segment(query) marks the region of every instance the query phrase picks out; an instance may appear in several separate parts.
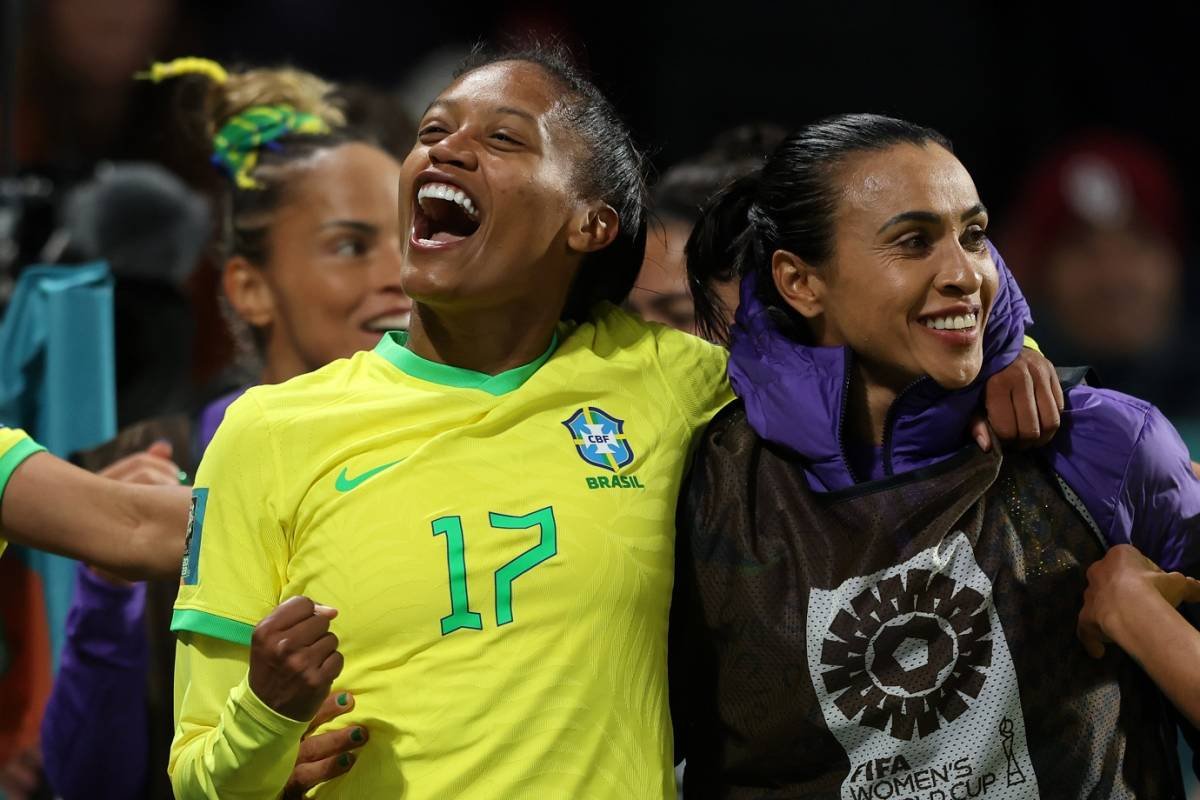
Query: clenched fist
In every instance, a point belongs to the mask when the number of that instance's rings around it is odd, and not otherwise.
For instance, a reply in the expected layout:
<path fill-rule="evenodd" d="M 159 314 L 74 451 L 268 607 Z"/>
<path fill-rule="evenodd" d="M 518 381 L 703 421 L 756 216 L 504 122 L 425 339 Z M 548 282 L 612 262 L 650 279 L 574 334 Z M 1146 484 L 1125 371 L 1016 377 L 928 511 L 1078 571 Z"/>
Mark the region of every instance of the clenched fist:
<path fill-rule="evenodd" d="M 343 657 L 338 651 L 338 639 L 329 629 L 330 621 L 338 614 L 335 609 L 317 604 L 306 597 L 296 596 L 282 603 L 256 626 L 251 639 L 249 686 L 261 701 L 281 715 L 297 721 L 310 721 L 330 693 L 331 685 L 344 667 Z"/>

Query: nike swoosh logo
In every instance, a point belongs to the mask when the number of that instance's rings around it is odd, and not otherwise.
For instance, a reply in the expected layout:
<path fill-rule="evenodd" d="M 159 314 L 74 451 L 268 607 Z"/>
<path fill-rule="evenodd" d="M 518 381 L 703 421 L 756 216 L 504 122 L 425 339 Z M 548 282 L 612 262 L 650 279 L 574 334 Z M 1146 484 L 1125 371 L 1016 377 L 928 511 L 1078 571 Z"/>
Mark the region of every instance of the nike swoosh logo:
<path fill-rule="evenodd" d="M 384 464 L 369 470 L 353 478 L 347 477 L 347 469 L 343 467 L 335 482 L 335 488 L 340 492 L 347 492 L 354 489 L 373 476 L 397 464 L 401 463 L 404 459 L 398 460 Z"/>

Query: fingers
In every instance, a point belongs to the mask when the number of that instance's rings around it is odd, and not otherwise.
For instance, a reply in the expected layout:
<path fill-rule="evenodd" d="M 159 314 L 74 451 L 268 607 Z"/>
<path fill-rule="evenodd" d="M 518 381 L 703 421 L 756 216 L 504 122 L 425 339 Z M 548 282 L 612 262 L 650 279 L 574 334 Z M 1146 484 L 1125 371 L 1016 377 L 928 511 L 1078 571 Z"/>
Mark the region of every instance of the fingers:
<path fill-rule="evenodd" d="M 124 482 L 151 485 L 170 485 L 179 483 L 179 468 L 170 460 L 146 453 L 138 453 L 124 458 L 114 463 L 99 473 L 103 477 Z"/>
<path fill-rule="evenodd" d="M 1091 622 L 1085 620 L 1082 614 L 1077 628 L 1077 636 L 1083 645 L 1085 650 L 1090 657 L 1098 659 L 1103 657 L 1105 650 L 1103 638 L 1098 626 Z"/>
<path fill-rule="evenodd" d="M 173 446 L 170 441 L 164 439 L 160 439 L 151 444 L 145 451 L 149 455 L 168 460 L 171 459 L 173 452 Z"/>
<path fill-rule="evenodd" d="M 1056 408 L 1060 413 L 1065 409 L 1065 397 L 1058 374 L 1050 362 L 1046 360 L 1047 373 L 1049 377 L 1049 381 Z"/>
<path fill-rule="evenodd" d="M 1061 424 L 1062 392 L 1056 373 L 1052 370 L 1047 368 L 1039 370 L 1034 382 L 1035 404 L 1037 409 L 1040 433 L 1035 445 L 1040 446 L 1049 442 L 1058 430 Z"/>
<path fill-rule="evenodd" d="M 1193 461 L 1191 464 L 1193 474 L 1200 480 L 1200 463 Z"/>
<path fill-rule="evenodd" d="M 986 420 L 982 418 L 975 417 L 972 422 L 971 429 L 973 438 L 983 452 L 990 452 L 992 445 L 991 431 Z"/>
<path fill-rule="evenodd" d="M 344 658 L 340 652 L 334 652 L 325 659 L 320 668 L 319 673 L 326 686 L 332 683 L 341 673 L 344 667 Z"/>
<path fill-rule="evenodd" d="M 329 632 L 329 619 L 314 614 L 304 619 L 292 626 L 279 631 L 279 636 L 277 642 L 278 652 L 282 653 L 291 652 L 312 646 L 324 637 L 333 636 Z M 333 650 L 327 651 L 319 649 L 321 660 Z"/>
<path fill-rule="evenodd" d="M 278 606 L 256 626 L 256 630 L 272 631 L 280 631 L 288 629 L 300 622 L 313 616 L 315 612 L 316 606 L 309 598 L 302 596 L 296 596 L 285 601 Z"/>
<path fill-rule="evenodd" d="M 283 795 L 284 800 L 301 799 L 309 789 L 348 772 L 353 766 L 356 760 L 355 753 L 347 752 L 315 762 L 298 763 L 294 769 Z"/>
<path fill-rule="evenodd" d="M 1185 589 L 1182 598 L 1182 602 L 1191 603 L 1195 603 L 1200 602 L 1200 580 L 1187 576 Z"/>
<path fill-rule="evenodd" d="M 985 394 L 986 400 L 987 422 L 1000 440 L 1010 441 L 1016 439 L 1018 435 L 1018 425 L 1013 405 L 1011 389 L 1006 387 L 998 374 L 988 381 Z"/>
<path fill-rule="evenodd" d="M 354 696 L 349 692 L 342 692 L 329 695 L 322 704 L 313 719 L 309 732 L 322 725 L 354 709 L 356 702 Z"/>
<path fill-rule="evenodd" d="M 296 763 L 321 761 L 340 754 L 359 748 L 365 744 L 369 737 L 367 729 L 361 726 L 352 726 L 333 731 L 328 731 L 318 735 L 309 737 L 302 741 Z"/>
<path fill-rule="evenodd" d="M 1031 443 L 1037 440 L 1041 434 L 1040 418 L 1035 393 L 1035 385 L 1032 375 L 1026 370 L 1021 373 L 1018 379 L 1018 383 L 1011 396 L 1014 414 L 1016 418 L 1018 440 L 1023 443 Z"/>

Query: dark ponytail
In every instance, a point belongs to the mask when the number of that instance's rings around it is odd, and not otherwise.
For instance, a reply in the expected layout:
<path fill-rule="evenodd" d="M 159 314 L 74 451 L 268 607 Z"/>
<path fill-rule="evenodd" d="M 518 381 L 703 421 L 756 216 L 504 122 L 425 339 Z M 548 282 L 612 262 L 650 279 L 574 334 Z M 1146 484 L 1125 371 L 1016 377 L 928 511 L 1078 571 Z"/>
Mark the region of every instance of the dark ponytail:
<path fill-rule="evenodd" d="M 853 114 L 829 118 L 796 131 L 785 138 L 768 157 L 760 170 L 734 182 L 707 203 L 686 247 L 688 279 L 695 301 L 698 330 L 714 341 L 728 341 L 728 318 L 713 284 L 738 279 L 752 272 L 758 275 L 757 288 L 759 300 L 775 314 L 788 333 L 802 337 L 807 328 L 798 314 L 785 304 L 775 288 L 770 259 L 775 250 L 786 249 L 818 268 L 828 263 L 833 254 L 834 221 L 840 194 L 834 182 L 835 172 L 850 155 L 884 149 L 902 143 L 923 146 L 931 142 L 953 152 L 952 143 L 937 131 L 898 119 L 870 114 Z"/>
<path fill-rule="evenodd" d="M 717 322 L 728 319 L 729 311 L 718 294 L 710 289 L 715 283 L 727 283 L 740 277 L 750 266 L 770 257 L 763 249 L 764 240 L 755 228 L 753 208 L 762 179 L 761 167 L 734 181 L 719 191 L 701 207 L 700 217 L 690 235 L 685 248 L 689 288 L 693 296 L 698 331 L 702 336 L 717 341 L 724 341 L 726 332 Z"/>

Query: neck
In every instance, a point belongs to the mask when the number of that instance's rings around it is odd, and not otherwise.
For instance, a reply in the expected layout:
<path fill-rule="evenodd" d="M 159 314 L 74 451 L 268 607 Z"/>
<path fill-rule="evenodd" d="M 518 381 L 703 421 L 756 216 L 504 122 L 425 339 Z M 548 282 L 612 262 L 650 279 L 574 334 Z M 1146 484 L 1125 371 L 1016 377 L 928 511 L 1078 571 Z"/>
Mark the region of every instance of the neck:
<path fill-rule="evenodd" d="M 550 313 L 545 305 L 510 307 L 457 312 L 418 303 L 414 306 L 407 347 L 414 353 L 428 360 L 491 375 L 495 375 L 532 362 L 544 353 L 549 346 L 558 322 L 558 315 Z M 557 309 L 559 305 L 551 304 L 550 311 Z"/>
<path fill-rule="evenodd" d="M 265 385 L 281 383 L 312 370 L 303 361 L 299 354 L 291 348 L 283 346 L 275 337 L 269 337 L 267 344 L 263 368 L 259 377 L 259 383 Z"/>
<path fill-rule="evenodd" d="M 882 445 L 888 414 L 900 392 L 895 381 L 880 380 L 869 367 L 859 359 L 855 359 L 850 384 L 849 396 L 847 402 L 847 419 L 849 434 L 859 441 L 872 443 L 877 446 Z"/>

